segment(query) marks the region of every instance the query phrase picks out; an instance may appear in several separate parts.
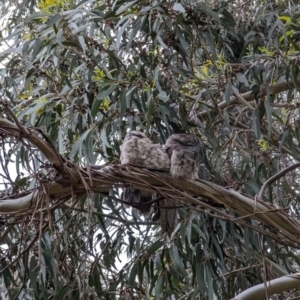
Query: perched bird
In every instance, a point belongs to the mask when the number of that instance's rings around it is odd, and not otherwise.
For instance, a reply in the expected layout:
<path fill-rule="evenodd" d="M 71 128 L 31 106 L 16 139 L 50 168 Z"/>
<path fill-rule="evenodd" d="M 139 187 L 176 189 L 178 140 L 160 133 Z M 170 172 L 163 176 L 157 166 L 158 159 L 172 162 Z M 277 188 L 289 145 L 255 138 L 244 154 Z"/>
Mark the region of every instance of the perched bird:
<path fill-rule="evenodd" d="M 186 134 L 173 134 L 167 139 L 165 146 L 166 151 L 170 159 L 171 166 L 170 171 L 171 175 L 176 178 L 193 179 L 197 179 L 199 170 L 200 162 L 203 156 L 204 146 L 202 142 L 198 137 Z M 160 212 L 160 219 L 161 223 L 162 231 L 167 233 L 170 236 L 173 231 L 175 226 L 176 212 L 176 208 L 171 208 L 177 205 L 174 202 L 166 198 L 161 204 L 164 208 L 161 207 Z"/>
<path fill-rule="evenodd" d="M 163 146 L 159 144 L 153 144 L 151 140 L 143 133 L 136 131 L 131 131 L 127 133 L 127 134 L 121 147 L 121 157 L 120 155 L 121 164 L 130 164 L 152 169 L 166 171 L 170 171 L 170 160 Z"/>
<path fill-rule="evenodd" d="M 200 162 L 203 156 L 203 152 L 204 146 L 202 142 L 198 137 L 186 134 L 172 134 L 166 142 L 165 147 L 171 162 L 171 167 L 170 172 L 172 176 L 178 178 L 193 179 L 197 179 L 199 170 Z"/>
<path fill-rule="evenodd" d="M 136 131 L 131 131 L 127 133 L 127 134 L 121 147 L 121 157 L 120 155 L 121 164 L 128 164 L 135 165 L 143 167 L 150 169 L 166 171 L 170 171 L 170 160 L 163 146 L 159 144 L 153 144 L 152 142 L 144 133 Z M 144 190 L 139 190 L 128 187 L 124 189 L 122 199 L 129 203 L 143 204 L 138 207 L 139 213 L 146 214 L 150 211 L 151 205 L 147 205 L 146 203 L 152 200 L 152 196 L 153 192 Z"/>

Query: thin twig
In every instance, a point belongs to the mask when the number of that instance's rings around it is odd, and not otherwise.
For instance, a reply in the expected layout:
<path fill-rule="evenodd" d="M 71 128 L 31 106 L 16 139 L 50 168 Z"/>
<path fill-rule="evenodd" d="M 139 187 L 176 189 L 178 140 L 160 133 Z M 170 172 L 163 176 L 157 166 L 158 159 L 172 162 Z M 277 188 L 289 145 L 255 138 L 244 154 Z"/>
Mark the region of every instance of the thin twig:
<path fill-rule="evenodd" d="M 251 109 L 252 110 L 254 109 L 252 105 L 248 102 L 245 99 L 245 98 L 236 91 L 233 91 L 233 93 L 235 96 L 239 101 L 239 103 L 240 101 L 242 105 L 243 103 L 246 107 Z"/>
<path fill-rule="evenodd" d="M 6 111 L 10 114 L 18 128 L 19 128 L 21 132 L 26 133 L 24 134 L 29 135 L 29 132 L 26 127 L 21 125 L 18 119 L 15 115 L 13 111 L 10 109 L 8 101 L 4 100 L 0 100 L 0 104 L 2 104 L 5 108 Z"/>
<path fill-rule="evenodd" d="M 30 249 L 35 242 L 40 236 L 39 231 L 32 240 L 24 250 L 17 255 L 17 257 L 9 264 L 1 270 L 0 269 L 0 274 L 3 274 L 4 271 L 11 266 L 17 261 L 21 259 L 19 258 L 26 252 Z M 45 223 L 41 229 L 42 230 L 46 229 L 48 225 L 48 223 L 46 223 L 46 225 Z"/>
<path fill-rule="evenodd" d="M 270 185 L 277 180 L 282 177 L 289 172 L 299 167 L 300 167 L 300 162 L 297 163 L 284 169 L 268 179 L 263 185 L 258 195 L 258 199 L 264 200 L 263 199 L 263 197 L 266 190 L 269 185 Z"/>

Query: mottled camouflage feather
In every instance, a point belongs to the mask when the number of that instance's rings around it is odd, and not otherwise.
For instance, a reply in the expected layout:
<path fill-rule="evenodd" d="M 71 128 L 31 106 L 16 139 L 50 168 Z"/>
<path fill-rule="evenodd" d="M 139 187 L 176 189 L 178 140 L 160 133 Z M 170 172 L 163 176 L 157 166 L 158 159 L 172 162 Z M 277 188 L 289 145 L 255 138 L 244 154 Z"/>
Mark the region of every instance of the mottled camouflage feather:
<path fill-rule="evenodd" d="M 151 140 L 144 134 L 140 132 L 134 131 L 130 131 L 126 136 L 124 140 L 123 144 L 121 148 L 121 157 L 120 155 L 121 164 L 130 164 L 139 166 L 151 169 L 167 171 L 171 170 L 170 169 L 170 160 L 166 151 L 162 145 L 158 144 L 153 144 Z"/>
<path fill-rule="evenodd" d="M 136 131 L 128 132 L 123 142 L 121 149 L 121 157 L 120 155 L 121 164 L 130 164 L 156 170 L 169 171 L 170 169 L 170 160 L 166 151 L 162 145 L 158 144 L 153 144 L 151 140 L 143 133 Z M 123 200 L 130 203 L 142 204 L 137 206 L 139 213 L 146 214 L 150 211 L 151 205 L 146 205 L 146 203 L 152 200 L 152 192 L 146 191 L 142 191 L 130 188 L 126 188 L 123 193 Z"/>
<path fill-rule="evenodd" d="M 201 140 L 197 137 L 186 134 L 174 134 L 166 141 L 165 148 L 170 158 L 171 167 L 170 170 L 171 175 L 176 178 L 193 179 L 197 179 L 200 163 L 200 157 L 202 156 L 203 146 Z M 173 231 L 175 226 L 176 214 L 176 209 L 161 208 L 161 222 L 162 232 L 166 232 L 169 236 Z M 177 206 L 175 202 L 169 199 L 164 199 L 162 206 L 170 207 Z"/>

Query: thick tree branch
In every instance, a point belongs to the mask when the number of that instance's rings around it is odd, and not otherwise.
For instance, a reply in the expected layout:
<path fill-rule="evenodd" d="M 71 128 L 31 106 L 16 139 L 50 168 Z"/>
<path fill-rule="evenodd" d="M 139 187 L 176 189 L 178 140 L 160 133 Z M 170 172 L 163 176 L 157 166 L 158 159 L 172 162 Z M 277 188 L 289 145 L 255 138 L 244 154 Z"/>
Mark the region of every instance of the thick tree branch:
<path fill-rule="evenodd" d="M 248 289 L 232 299 L 233 300 L 251 300 L 255 299 L 258 300 L 266 297 L 266 291 L 268 295 L 269 296 L 286 291 L 293 289 L 299 289 L 300 287 L 300 273 L 296 273 L 298 274 L 289 275 L 278 278 L 270 281 L 265 284 L 263 283 Z"/>
<path fill-rule="evenodd" d="M 35 201 L 38 195 L 38 190 L 32 190 L 12 197 L 8 197 L 3 199 L 0 199 L 0 213 L 13 213 L 23 211 L 28 209 Z"/>
<path fill-rule="evenodd" d="M 0 199 L 0 213 L 6 213 L 33 209 L 35 201 L 38 199 L 39 193 L 47 192 L 51 200 L 56 202 L 60 200 L 66 199 L 66 201 L 75 195 L 85 193 L 87 184 L 90 191 L 97 193 L 108 192 L 111 188 L 129 186 L 139 189 L 153 190 L 172 201 L 176 200 L 179 205 L 183 204 L 189 206 L 194 205 L 202 207 L 207 207 L 207 199 L 215 203 L 221 204 L 228 209 L 237 213 L 240 217 L 233 220 L 247 225 L 243 218 L 251 218 L 270 226 L 277 230 L 278 234 L 278 239 L 282 242 L 296 247 L 300 247 L 299 239 L 300 237 L 300 222 L 293 218 L 286 212 L 273 206 L 269 203 L 242 194 L 233 190 L 229 190 L 215 184 L 201 180 L 186 180 L 173 178 L 168 173 L 164 173 L 131 166 L 124 166 L 112 165 L 97 169 L 91 168 L 92 182 L 87 171 L 82 170 L 81 176 L 85 182 L 80 181 L 73 187 L 70 179 L 66 177 L 52 182 L 45 182 L 43 191 L 34 190 L 30 194 L 22 195 L 18 198 L 17 197 Z M 218 208 L 214 208 L 217 216 L 219 215 L 223 218 L 232 219 L 231 215 Z M 265 234 L 269 234 L 266 230 Z"/>
<path fill-rule="evenodd" d="M 296 85 L 292 82 L 288 82 L 278 83 L 268 88 L 264 87 L 261 87 L 259 94 L 261 96 L 266 96 L 269 90 L 269 95 L 275 95 L 281 92 L 283 92 L 300 86 L 300 78 L 296 81 Z M 235 96 L 230 97 L 230 100 L 228 104 L 225 100 L 221 102 L 217 105 L 218 109 L 222 109 L 228 106 L 230 106 L 234 104 L 239 103 L 241 98 L 248 102 L 249 101 L 251 101 L 255 99 L 255 94 L 251 91 L 241 94 L 239 98 Z M 212 110 L 208 111 L 203 111 L 198 114 L 198 117 L 201 119 L 207 115 L 210 111 L 212 114 Z"/>
<path fill-rule="evenodd" d="M 41 151 L 53 166 L 57 169 L 63 170 L 64 166 L 63 160 L 61 156 L 57 152 L 49 140 L 45 141 L 37 136 L 33 129 L 24 128 L 24 130 L 20 129 L 16 124 L 11 122 L 4 118 L 0 118 L 0 130 L 3 134 L 11 136 L 20 138 L 24 137 Z"/>

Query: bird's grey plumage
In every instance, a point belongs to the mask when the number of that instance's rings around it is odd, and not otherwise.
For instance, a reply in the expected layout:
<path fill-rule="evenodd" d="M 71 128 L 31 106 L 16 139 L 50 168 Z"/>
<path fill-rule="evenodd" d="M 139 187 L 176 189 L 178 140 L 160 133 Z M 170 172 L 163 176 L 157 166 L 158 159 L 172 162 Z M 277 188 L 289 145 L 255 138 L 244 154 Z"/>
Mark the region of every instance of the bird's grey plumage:
<path fill-rule="evenodd" d="M 148 204 L 149 200 L 150 202 L 152 198 L 152 192 L 148 191 L 143 191 L 129 187 L 128 187 L 124 189 L 122 196 L 122 200 L 129 203 L 133 204 L 133 206 L 137 208 L 139 213 L 145 215 L 147 215 L 150 211 L 152 204 Z"/>
<path fill-rule="evenodd" d="M 163 146 L 159 144 L 153 144 L 151 140 L 143 133 L 136 131 L 131 131 L 127 133 L 127 134 L 121 147 L 121 157 L 120 155 L 121 164 L 131 164 L 151 169 L 167 171 L 171 170 L 170 169 L 170 160 Z"/>
<path fill-rule="evenodd" d="M 193 179 L 198 179 L 198 174 L 200 162 L 200 158 L 202 158 L 203 145 L 202 142 L 198 137 L 186 134 L 173 134 L 167 139 L 165 146 L 166 151 L 170 159 L 171 166 L 170 171 L 171 175 L 176 178 Z M 175 226 L 176 212 L 176 208 L 170 208 L 176 206 L 175 202 L 168 199 L 165 199 L 161 205 L 167 208 L 161 208 L 161 223 L 162 231 L 165 232 L 169 235 L 173 232 Z"/>
<path fill-rule="evenodd" d="M 200 162 L 200 158 L 202 157 L 203 145 L 202 141 L 198 137 L 186 134 L 172 134 L 166 142 L 165 147 L 170 159 L 171 163 L 171 167 L 170 172 L 172 176 L 177 178 L 194 179 L 198 179 L 198 174 Z"/>
<path fill-rule="evenodd" d="M 121 157 L 120 155 L 121 164 L 130 164 L 152 169 L 166 171 L 170 171 L 170 159 L 163 146 L 159 144 L 153 144 L 151 140 L 143 133 L 136 131 L 129 131 L 126 136 L 121 147 Z M 150 211 L 151 205 L 148 206 L 146 203 L 152 200 L 152 192 L 141 190 L 143 191 L 138 190 L 128 187 L 123 192 L 123 200 L 130 203 L 136 203 L 142 205 L 138 208 L 140 213 L 146 214 Z"/>
<path fill-rule="evenodd" d="M 165 199 L 160 202 L 160 219 L 161 229 L 162 233 L 167 233 L 168 236 L 172 236 L 171 235 L 175 227 L 176 213 L 176 208 L 174 208 L 175 204 L 174 202 L 168 199 Z"/>

